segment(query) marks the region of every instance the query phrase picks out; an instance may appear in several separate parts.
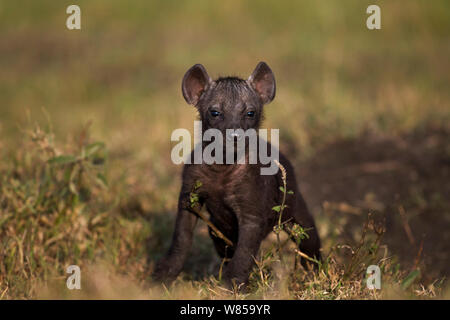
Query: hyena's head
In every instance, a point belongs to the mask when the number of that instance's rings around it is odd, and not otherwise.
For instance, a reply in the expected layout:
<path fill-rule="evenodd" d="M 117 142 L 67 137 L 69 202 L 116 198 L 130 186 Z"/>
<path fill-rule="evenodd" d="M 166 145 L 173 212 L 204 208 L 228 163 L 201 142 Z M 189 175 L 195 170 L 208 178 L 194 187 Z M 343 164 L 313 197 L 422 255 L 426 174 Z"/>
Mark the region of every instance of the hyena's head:
<path fill-rule="evenodd" d="M 212 80 L 208 75 L 205 68 L 200 64 L 196 64 L 188 70 L 184 76 L 182 83 L 182 89 L 183 95 L 188 104 L 194 105 L 198 109 L 202 123 L 203 131 L 212 128 L 218 129 L 222 132 L 223 136 L 228 138 L 226 129 L 243 129 L 244 131 L 251 128 L 258 129 L 262 119 L 263 105 L 271 102 L 274 98 L 276 89 L 274 76 L 268 65 L 261 61 L 247 80 L 245 80 L 235 77 L 221 77 L 216 80 Z M 240 137 L 234 132 L 232 139 Z"/>

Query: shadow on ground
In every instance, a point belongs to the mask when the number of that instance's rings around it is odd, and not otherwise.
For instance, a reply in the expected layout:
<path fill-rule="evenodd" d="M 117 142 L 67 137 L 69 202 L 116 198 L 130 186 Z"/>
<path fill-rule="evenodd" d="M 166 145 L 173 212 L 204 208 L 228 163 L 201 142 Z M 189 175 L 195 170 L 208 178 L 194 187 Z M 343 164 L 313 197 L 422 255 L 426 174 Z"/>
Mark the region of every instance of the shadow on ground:
<path fill-rule="evenodd" d="M 406 267 L 411 267 L 417 259 L 425 266 L 425 277 L 450 276 L 450 186 L 450 148 L 448 131 L 440 130 L 428 130 L 393 138 L 366 134 L 354 139 L 337 141 L 324 147 L 311 159 L 304 163 L 298 163 L 302 191 L 318 221 L 325 220 L 331 221 L 331 229 L 335 221 L 340 235 L 336 241 L 355 243 L 355 230 L 360 229 L 369 212 L 384 216 L 386 228 L 384 240 L 392 254 L 398 255 L 400 263 Z"/>

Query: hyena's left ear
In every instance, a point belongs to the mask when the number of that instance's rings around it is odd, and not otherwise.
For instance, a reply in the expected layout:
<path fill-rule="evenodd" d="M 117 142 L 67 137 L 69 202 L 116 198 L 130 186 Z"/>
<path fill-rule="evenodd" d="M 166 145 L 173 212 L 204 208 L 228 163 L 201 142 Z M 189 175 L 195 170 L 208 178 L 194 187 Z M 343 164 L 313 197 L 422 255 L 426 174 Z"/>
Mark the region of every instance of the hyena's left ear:
<path fill-rule="evenodd" d="M 264 62 L 259 62 L 255 69 L 247 81 L 252 87 L 259 95 L 263 103 L 266 104 L 270 102 L 274 99 L 276 90 L 275 78 L 272 71 L 268 65 Z"/>
<path fill-rule="evenodd" d="M 195 106 L 198 102 L 203 92 L 204 92 L 208 85 L 212 83 L 212 81 L 203 65 L 199 64 L 196 64 L 189 69 L 186 73 L 183 78 L 182 85 L 182 92 L 185 99 L 187 103 Z"/>

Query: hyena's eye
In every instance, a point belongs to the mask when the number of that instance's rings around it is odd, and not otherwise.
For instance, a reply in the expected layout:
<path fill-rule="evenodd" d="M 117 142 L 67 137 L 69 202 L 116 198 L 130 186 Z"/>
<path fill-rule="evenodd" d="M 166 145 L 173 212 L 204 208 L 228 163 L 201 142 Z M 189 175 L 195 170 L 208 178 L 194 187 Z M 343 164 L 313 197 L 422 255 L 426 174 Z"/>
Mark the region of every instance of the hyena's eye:
<path fill-rule="evenodd" d="M 254 111 L 248 111 L 247 114 L 248 117 L 254 117 L 255 113 Z"/>
<path fill-rule="evenodd" d="M 220 114 L 220 112 L 215 110 L 210 110 L 210 113 L 212 117 L 218 117 Z"/>

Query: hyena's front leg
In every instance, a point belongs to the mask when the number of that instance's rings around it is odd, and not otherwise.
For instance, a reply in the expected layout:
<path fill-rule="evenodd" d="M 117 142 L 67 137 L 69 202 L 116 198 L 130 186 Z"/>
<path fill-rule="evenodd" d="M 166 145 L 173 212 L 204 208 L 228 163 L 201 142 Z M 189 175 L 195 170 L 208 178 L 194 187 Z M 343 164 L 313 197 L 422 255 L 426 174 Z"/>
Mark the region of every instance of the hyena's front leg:
<path fill-rule="evenodd" d="M 226 267 L 224 273 L 224 279 L 227 285 L 235 285 L 246 284 L 250 273 L 255 263 L 255 259 L 258 253 L 260 245 L 264 237 L 263 231 L 265 227 L 258 222 L 241 222 L 239 228 L 238 242 L 232 259 Z"/>
<path fill-rule="evenodd" d="M 189 194 L 181 194 L 179 202 L 179 209 L 176 220 L 176 223 L 171 246 L 166 256 L 159 261 L 154 272 L 154 279 L 170 281 L 174 280 L 181 271 L 190 250 L 192 243 L 194 229 L 197 221 L 197 216 L 184 207 L 189 199 L 188 200 Z"/>

